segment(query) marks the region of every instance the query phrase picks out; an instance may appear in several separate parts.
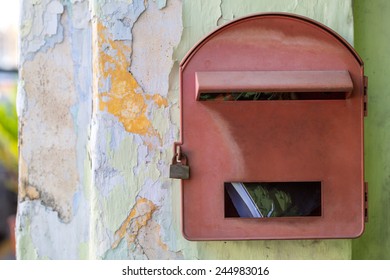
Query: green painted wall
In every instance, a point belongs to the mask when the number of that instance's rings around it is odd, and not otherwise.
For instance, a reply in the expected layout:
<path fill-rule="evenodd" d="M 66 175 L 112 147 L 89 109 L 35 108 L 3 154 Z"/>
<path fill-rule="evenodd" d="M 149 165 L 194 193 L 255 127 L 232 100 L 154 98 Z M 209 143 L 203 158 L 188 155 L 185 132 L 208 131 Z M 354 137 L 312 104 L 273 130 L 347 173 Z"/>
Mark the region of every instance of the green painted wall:
<path fill-rule="evenodd" d="M 369 114 L 365 121 L 365 167 L 366 179 L 369 184 L 369 220 L 364 235 L 360 238 L 353 241 L 353 259 L 390 259 L 390 186 L 390 84 L 389 80 L 390 74 L 390 16 L 390 0 L 376 0 L 372 1 L 354 0 L 355 37 L 355 47 L 365 63 L 365 73 L 369 78 L 368 92 L 369 96 L 368 108 Z"/>

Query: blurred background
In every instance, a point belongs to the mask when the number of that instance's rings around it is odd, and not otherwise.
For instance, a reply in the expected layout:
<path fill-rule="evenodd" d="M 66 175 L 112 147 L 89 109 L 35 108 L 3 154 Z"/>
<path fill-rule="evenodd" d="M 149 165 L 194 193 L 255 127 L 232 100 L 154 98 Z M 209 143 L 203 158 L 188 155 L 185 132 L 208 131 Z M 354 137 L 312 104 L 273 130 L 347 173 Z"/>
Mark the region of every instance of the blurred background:
<path fill-rule="evenodd" d="M 18 128 L 16 110 L 16 99 L 18 72 L 18 37 L 20 0 L 0 0 L 0 259 L 15 259 L 14 225 L 17 202 L 18 166 Z"/>

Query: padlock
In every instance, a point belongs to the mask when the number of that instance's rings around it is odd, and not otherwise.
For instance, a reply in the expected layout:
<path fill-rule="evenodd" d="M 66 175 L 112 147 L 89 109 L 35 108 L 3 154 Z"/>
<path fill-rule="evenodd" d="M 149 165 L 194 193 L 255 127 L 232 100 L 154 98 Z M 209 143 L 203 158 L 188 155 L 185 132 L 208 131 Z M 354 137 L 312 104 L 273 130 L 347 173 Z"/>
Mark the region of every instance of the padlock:
<path fill-rule="evenodd" d="M 189 179 L 190 175 L 190 170 L 188 165 L 187 158 L 182 152 L 179 159 L 179 157 L 177 153 L 172 159 L 172 163 L 170 166 L 170 172 L 169 177 L 175 179 Z"/>

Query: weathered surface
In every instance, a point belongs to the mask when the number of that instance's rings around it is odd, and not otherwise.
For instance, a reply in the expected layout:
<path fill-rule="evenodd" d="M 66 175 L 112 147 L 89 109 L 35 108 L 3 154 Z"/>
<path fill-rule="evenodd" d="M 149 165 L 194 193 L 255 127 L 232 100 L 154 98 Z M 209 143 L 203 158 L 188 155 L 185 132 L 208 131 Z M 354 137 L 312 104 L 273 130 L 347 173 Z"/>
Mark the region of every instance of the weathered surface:
<path fill-rule="evenodd" d="M 18 111 L 20 122 L 20 197 L 17 232 L 19 258 L 75 259 L 79 258 L 104 259 L 303 259 L 351 258 L 351 241 L 296 241 L 188 242 L 182 237 L 180 227 L 180 197 L 179 182 L 167 178 L 173 143 L 177 140 L 180 122 L 178 106 L 178 64 L 188 50 L 200 39 L 219 25 L 237 17 L 263 11 L 284 11 L 302 14 L 321 21 L 333 28 L 352 42 L 352 29 L 351 1 L 264 1 L 250 0 L 246 1 L 210 0 L 199 1 L 161 0 L 98 0 L 90 1 L 24 0 L 22 22 L 21 84 L 19 91 Z"/>
<path fill-rule="evenodd" d="M 88 1 L 79 1 L 73 5 L 69 3 L 65 5 L 58 1 L 41 1 L 25 0 L 23 4 L 22 25 L 21 65 L 20 70 L 21 77 L 18 96 L 18 110 L 20 129 L 20 174 L 17 236 L 18 258 L 79 258 L 86 256 L 78 253 L 85 246 L 89 237 L 89 210 L 88 185 L 90 171 L 88 162 L 87 145 L 89 124 L 91 117 L 91 27 L 89 19 Z"/>
<path fill-rule="evenodd" d="M 171 1 L 166 3 L 140 0 L 131 2 L 127 1 L 109 2 L 105 4 L 95 4 L 96 18 L 94 22 L 94 38 L 98 42 L 94 50 L 94 95 L 94 124 L 92 128 L 91 144 L 94 148 L 92 154 L 93 184 L 95 197 L 92 214 L 100 218 L 91 237 L 95 243 L 93 256 L 99 258 L 161 259 L 172 258 L 184 258 L 176 242 L 176 233 L 171 221 L 172 212 L 171 203 L 171 183 L 167 175 L 167 168 L 177 130 L 171 123 L 170 110 L 168 98 L 169 76 L 173 63 L 172 58 L 173 48 L 178 44 L 181 34 L 181 1 Z"/>
<path fill-rule="evenodd" d="M 75 102 L 73 72 L 73 65 L 66 62 L 71 60 L 70 45 L 64 42 L 49 50 L 46 54 L 41 53 L 37 54 L 32 61 L 25 62 L 22 71 L 25 83 L 24 88 L 27 94 L 28 102 L 28 107 L 23 124 L 23 132 L 21 140 L 28 139 L 30 145 L 23 145 L 21 152 L 22 164 L 26 169 L 22 174 L 21 194 L 20 198 L 23 202 L 25 192 L 29 199 L 40 198 L 43 204 L 54 209 L 65 222 L 70 221 L 72 214 L 72 199 L 78 183 L 77 169 L 75 168 L 76 158 L 76 136 L 74 132 L 74 125 L 70 109 Z"/>
<path fill-rule="evenodd" d="M 22 21 L 20 33 L 23 40 L 21 42 L 21 48 L 23 52 L 22 56 L 22 60 L 32 58 L 37 52 L 46 50 L 53 47 L 56 44 L 62 42 L 64 34 L 63 33 L 63 26 L 59 21 L 60 17 L 64 12 L 64 6 L 60 1 L 56 0 L 24 0 L 23 2 Z"/>

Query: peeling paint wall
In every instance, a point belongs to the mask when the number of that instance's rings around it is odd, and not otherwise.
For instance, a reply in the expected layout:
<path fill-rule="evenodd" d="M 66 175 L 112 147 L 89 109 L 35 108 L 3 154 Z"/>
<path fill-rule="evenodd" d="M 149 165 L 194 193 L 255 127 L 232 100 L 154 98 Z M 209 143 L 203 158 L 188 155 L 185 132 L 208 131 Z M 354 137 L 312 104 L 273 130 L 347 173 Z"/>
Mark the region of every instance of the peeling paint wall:
<path fill-rule="evenodd" d="M 20 162 L 18 221 L 17 233 L 18 239 L 17 249 L 19 258 L 50 258 L 55 259 L 70 258 L 74 259 L 86 256 L 82 252 L 88 244 L 89 237 L 90 203 L 88 191 L 90 172 L 87 146 L 89 135 L 88 131 L 91 119 L 92 98 L 91 23 L 84 19 L 90 17 L 87 1 L 76 1 L 25 0 L 22 4 L 20 77 L 18 99 Z"/>
<path fill-rule="evenodd" d="M 135 0 L 133 1 L 122 1 L 95 3 L 93 24 L 95 45 L 93 51 L 94 77 L 94 101 L 93 124 L 91 132 L 92 161 L 94 208 L 91 214 L 99 220 L 91 233 L 93 245 L 90 252 L 91 257 L 102 258 L 158 259 L 185 258 L 177 241 L 175 227 L 176 223 L 172 223 L 171 180 L 166 177 L 171 156 L 172 144 L 177 135 L 177 127 L 173 126 L 173 122 L 168 99 L 169 77 L 173 63 L 172 56 L 174 48 L 180 41 L 182 25 L 180 16 L 182 7 L 180 1 L 153 1 Z"/>
<path fill-rule="evenodd" d="M 270 11 L 285 11 L 305 15 L 325 23 L 352 42 L 353 34 L 351 1 L 309 1 L 243 1 L 213 0 L 192 1 L 168 0 L 67 0 L 24 0 L 21 27 L 21 77 L 19 90 L 18 109 L 20 124 L 20 189 L 17 231 L 17 254 L 20 259 L 227 259 L 298 259 L 351 258 L 351 242 L 345 240 L 319 241 L 188 242 L 182 237 L 180 227 L 180 197 L 179 182 L 167 178 L 173 143 L 178 140 L 180 121 L 178 103 L 178 64 L 188 50 L 200 39 L 219 25 L 248 14 Z"/>

